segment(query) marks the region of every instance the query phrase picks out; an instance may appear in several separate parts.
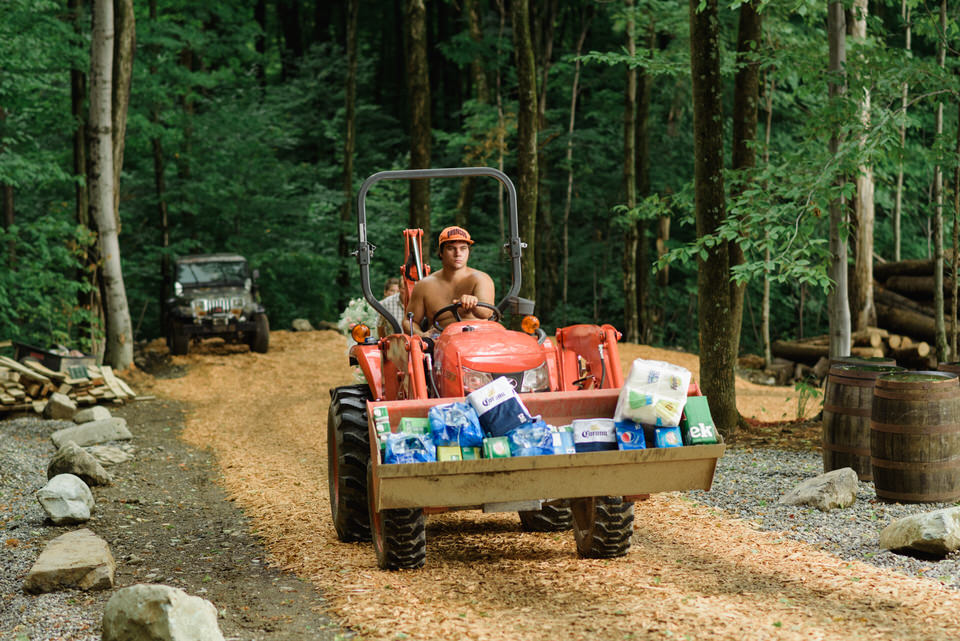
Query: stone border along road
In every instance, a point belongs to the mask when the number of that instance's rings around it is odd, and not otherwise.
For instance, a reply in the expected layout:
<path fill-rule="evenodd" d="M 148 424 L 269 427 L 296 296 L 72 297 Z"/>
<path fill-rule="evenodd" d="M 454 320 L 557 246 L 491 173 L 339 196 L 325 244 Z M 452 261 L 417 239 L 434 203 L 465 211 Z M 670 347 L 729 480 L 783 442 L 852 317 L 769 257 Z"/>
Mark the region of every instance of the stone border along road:
<path fill-rule="evenodd" d="M 122 407 L 109 406 L 114 415 L 126 418 L 133 437 L 134 459 L 106 469 L 114 476 L 114 485 L 92 488 L 97 502 L 91 521 L 75 526 L 53 526 L 47 519 L 34 494 L 46 483 L 46 467 L 55 450 L 49 434 L 73 423 L 29 417 L 0 420 L 0 592 L 0 639 L 14 641 L 99 641 L 103 606 L 116 589 L 140 583 L 163 583 L 211 601 L 220 613 L 219 624 L 226 641 L 330 641 L 352 637 L 321 613 L 325 605 L 309 583 L 264 565 L 265 551 L 249 532 L 249 524 L 238 508 L 224 497 L 210 454 L 193 449 L 176 437 L 183 425 L 183 413 L 176 403 L 164 401 L 141 401 Z M 101 592 L 66 591 L 33 596 L 23 592 L 23 578 L 50 539 L 85 526 L 107 541 L 117 564 L 115 589 Z"/>

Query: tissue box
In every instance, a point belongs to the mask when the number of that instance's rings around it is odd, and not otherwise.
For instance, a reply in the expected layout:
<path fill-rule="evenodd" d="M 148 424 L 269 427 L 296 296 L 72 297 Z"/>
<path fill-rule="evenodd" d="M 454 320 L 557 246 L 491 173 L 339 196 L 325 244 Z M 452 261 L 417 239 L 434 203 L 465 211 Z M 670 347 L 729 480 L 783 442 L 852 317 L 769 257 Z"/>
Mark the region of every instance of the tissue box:
<path fill-rule="evenodd" d="M 680 424 L 684 445 L 691 445 L 714 444 L 718 442 L 716 428 L 710 412 L 707 397 L 703 396 L 690 396 L 687 400 L 684 410 L 684 415 Z"/>
<path fill-rule="evenodd" d="M 409 434 L 429 435 L 431 433 L 429 419 L 423 418 L 404 417 L 400 419 L 398 427 L 398 432 Z"/>
<path fill-rule="evenodd" d="M 510 450 L 508 438 L 502 437 L 488 437 L 483 439 L 483 454 L 484 458 L 503 458 L 510 457 Z"/>
<path fill-rule="evenodd" d="M 587 452 L 611 450 L 617 450 L 617 440 L 615 426 L 613 419 L 603 418 L 577 419 L 572 422 L 574 444 L 577 452 Z"/>
<path fill-rule="evenodd" d="M 467 395 L 466 399 L 477 412 L 480 424 L 486 434 L 495 437 L 504 436 L 510 431 L 532 421 L 532 417 L 508 379 L 504 377 L 500 377 Z"/>
<path fill-rule="evenodd" d="M 683 441 L 679 427 L 661 427 L 655 429 L 655 443 L 657 448 L 676 447 L 682 447 Z"/>
<path fill-rule="evenodd" d="M 621 421 L 615 423 L 618 447 L 621 450 L 646 449 L 646 441 L 643 426 L 637 424 L 632 421 Z"/>

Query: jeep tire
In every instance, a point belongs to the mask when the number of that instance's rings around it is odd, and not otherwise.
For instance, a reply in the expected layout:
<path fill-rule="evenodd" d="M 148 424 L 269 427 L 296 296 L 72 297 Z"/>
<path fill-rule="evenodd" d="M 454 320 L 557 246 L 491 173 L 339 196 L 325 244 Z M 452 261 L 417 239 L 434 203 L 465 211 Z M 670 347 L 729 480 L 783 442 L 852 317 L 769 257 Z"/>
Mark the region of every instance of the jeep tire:
<path fill-rule="evenodd" d="M 268 317 L 265 313 L 257 313 L 254 318 L 255 324 L 255 330 L 251 336 L 249 341 L 249 345 L 252 351 L 259 353 L 266 353 L 268 350 L 270 333 Z"/>

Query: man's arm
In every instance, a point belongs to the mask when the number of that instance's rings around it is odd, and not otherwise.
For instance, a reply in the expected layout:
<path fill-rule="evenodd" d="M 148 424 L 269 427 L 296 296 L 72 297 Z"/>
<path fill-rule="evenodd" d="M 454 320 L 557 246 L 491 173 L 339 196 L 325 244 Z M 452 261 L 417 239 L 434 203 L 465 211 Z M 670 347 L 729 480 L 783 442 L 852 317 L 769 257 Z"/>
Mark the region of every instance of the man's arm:
<path fill-rule="evenodd" d="M 495 288 L 492 278 L 484 272 L 476 270 L 473 291 L 469 294 L 465 294 L 460 297 L 461 309 L 469 316 L 478 319 L 487 319 L 493 315 L 493 311 L 488 308 L 479 307 L 478 303 L 485 303 L 493 305 L 495 298 Z"/>
<path fill-rule="evenodd" d="M 404 317 L 402 321 L 402 325 L 405 333 L 410 333 L 411 329 L 408 319 L 409 313 L 413 313 L 413 326 L 412 330 L 415 335 L 423 335 L 424 333 L 420 328 L 420 324 L 423 318 L 426 314 L 424 294 L 425 287 L 423 285 L 424 281 L 418 281 L 412 290 L 411 295 L 404 312 Z"/>

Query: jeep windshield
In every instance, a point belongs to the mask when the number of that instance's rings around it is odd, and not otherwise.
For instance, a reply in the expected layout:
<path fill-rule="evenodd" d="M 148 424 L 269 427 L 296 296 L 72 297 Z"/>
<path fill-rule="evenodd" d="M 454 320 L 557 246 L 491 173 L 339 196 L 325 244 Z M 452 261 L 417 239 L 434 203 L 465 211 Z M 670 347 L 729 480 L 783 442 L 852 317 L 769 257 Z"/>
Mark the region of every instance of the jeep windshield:
<path fill-rule="evenodd" d="M 206 261 L 202 262 L 186 262 L 177 264 L 177 282 L 186 287 L 215 286 L 243 286 L 248 276 L 247 264 L 243 261 Z"/>

